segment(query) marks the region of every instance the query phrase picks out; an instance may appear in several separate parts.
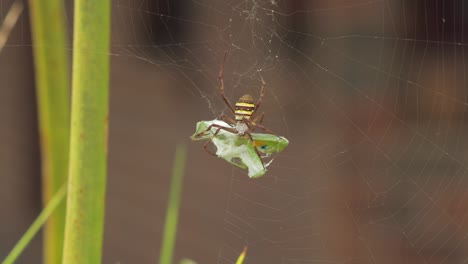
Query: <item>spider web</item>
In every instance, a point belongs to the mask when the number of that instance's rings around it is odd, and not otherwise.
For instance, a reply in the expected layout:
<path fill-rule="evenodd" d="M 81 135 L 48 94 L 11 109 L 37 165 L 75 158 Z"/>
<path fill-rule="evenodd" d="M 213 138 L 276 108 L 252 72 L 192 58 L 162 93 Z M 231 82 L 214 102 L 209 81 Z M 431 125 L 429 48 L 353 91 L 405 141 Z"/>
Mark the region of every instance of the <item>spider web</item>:
<path fill-rule="evenodd" d="M 184 1 L 114 0 L 112 4 L 113 25 L 111 49 L 112 77 L 108 204 L 104 263 L 148 263 L 157 260 L 174 145 L 192 134 L 198 121 L 214 119 L 222 113 L 230 114 L 219 94 L 218 75 L 224 53 L 229 51 L 224 70 L 226 96 L 234 103 L 241 94 L 248 93 L 258 97 L 261 85 L 259 71 L 269 85 L 261 108 L 265 113 L 264 125 L 290 140 L 290 145 L 276 157 L 265 177 L 250 180 L 245 172 L 205 153 L 199 143 L 191 143 L 176 250 L 176 260 L 188 257 L 200 263 L 233 264 L 244 246 L 248 246 L 246 263 L 465 263 L 468 259 L 467 188 L 467 94 L 466 41 L 467 5 L 463 0 L 365 1 L 194 0 Z M 23 39 L 6 47 L 28 46 Z"/>
<path fill-rule="evenodd" d="M 220 98 L 217 76 L 225 50 L 229 52 L 225 67 L 225 90 L 232 103 L 242 94 L 249 93 L 258 96 L 261 84 L 258 72 L 268 81 L 268 90 L 262 109 L 267 127 L 288 138 L 292 144 L 275 160 L 266 176 L 258 180 L 250 180 L 243 172 L 208 156 L 196 145 L 192 151 L 197 157 L 189 166 L 187 185 L 180 229 L 177 254 L 181 257 L 191 257 L 201 263 L 233 263 L 244 245 L 249 247 L 247 263 L 460 263 L 468 259 L 466 212 L 466 119 L 465 15 L 466 5 L 461 1 L 272 1 L 247 0 L 218 1 L 195 0 L 178 2 L 150 1 L 115 1 L 112 6 L 118 14 L 114 19 L 113 57 L 128 61 L 145 62 L 150 69 L 147 73 L 167 80 L 167 90 L 156 84 L 154 88 L 177 94 L 166 107 L 185 110 L 186 114 L 171 112 L 172 118 L 184 123 L 179 125 L 187 136 L 197 121 L 211 119 L 228 110 Z M 206 185 L 215 187 L 208 194 Z"/>
<path fill-rule="evenodd" d="M 464 5 L 462 1 L 373 1 L 348 3 L 337 1 L 295 1 L 285 2 L 263 1 L 194 1 L 184 4 L 185 14 L 173 14 L 170 5 L 160 2 L 150 7 L 144 0 L 138 5 L 120 2 L 116 4 L 118 10 L 127 10 L 129 19 L 123 19 L 126 33 L 136 31 L 135 21 L 158 20 L 155 27 L 145 25 L 142 35 L 149 39 L 150 47 L 144 47 L 141 40 L 114 48 L 116 54 L 141 59 L 161 69 L 183 76 L 187 91 L 201 105 L 207 105 L 214 117 L 225 109 L 219 99 L 216 74 L 224 51 L 229 50 L 229 57 L 225 67 L 227 83 L 233 88 L 225 88 L 232 99 L 244 92 L 257 94 L 259 83 L 257 71 L 261 71 L 270 85 L 264 107 L 270 127 L 289 138 L 292 144 L 275 162 L 267 176 L 257 181 L 249 180 L 242 171 L 232 170 L 227 183 L 226 202 L 222 215 L 223 233 L 216 245 L 206 244 L 209 254 L 191 253 L 194 258 L 205 263 L 233 263 L 243 245 L 249 246 L 248 263 L 451 263 L 464 261 L 466 257 L 465 191 L 466 187 L 464 148 L 465 144 L 466 70 L 464 63 Z M 192 177 L 200 178 L 207 174 L 205 170 L 194 169 Z M 153 39 L 153 32 L 159 25 L 163 41 Z M 192 32 L 182 36 L 176 35 L 177 28 Z M 190 245 L 190 238 L 182 236 L 182 245 Z M 218 167 L 207 165 L 213 171 Z M 216 258 L 208 255 L 217 252 Z"/>

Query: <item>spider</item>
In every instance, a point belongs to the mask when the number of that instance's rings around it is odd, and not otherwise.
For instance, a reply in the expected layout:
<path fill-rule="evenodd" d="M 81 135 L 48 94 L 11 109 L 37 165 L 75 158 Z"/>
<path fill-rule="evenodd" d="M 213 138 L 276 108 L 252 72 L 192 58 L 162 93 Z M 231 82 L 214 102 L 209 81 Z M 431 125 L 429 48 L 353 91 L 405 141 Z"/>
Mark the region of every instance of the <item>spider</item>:
<path fill-rule="evenodd" d="M 275 135 L 272 131 L 262 125 L 261 125 L 264 115 L 263 111 L 259 116 L 257 114 L 265 93 L 266 84 L 260 73 L 259 74 L 262 84 L 260 95 L 258 101 L 255 103 L 252 96 L 248 94 L 241 96 L 235 104 L 234 108 L 224 94 L 224 85 L 223 76 L 224 64 L 226 60 L 227 53 L 225 53 L 224 58 L 219 71 L 219 81 L 222 98 L 228 108 L 234 116 L 234 119 L 226 114 L 221 114 L 217 119 L 226 122 L 229 126 L 229 127 L 216 124 L 212 124 L 205 130 L 194 137 L 198 137 L 211 130 L 213 127 L 217 129 L 211 138 L 204 145 L 204 149 L 209 153 L 216 156 L 213 152 L 209 151 L 208 147 L 209 143 L 213 140 L 220 131 L 223 130 L 240 136 L 249 138 L 260 160 L 262 160 L 259 152 L 251 134 L 257 127 L 264 130 L 269 133 Z M 265 165 L 262 162 L 262 164 L 265 169 Z"/>

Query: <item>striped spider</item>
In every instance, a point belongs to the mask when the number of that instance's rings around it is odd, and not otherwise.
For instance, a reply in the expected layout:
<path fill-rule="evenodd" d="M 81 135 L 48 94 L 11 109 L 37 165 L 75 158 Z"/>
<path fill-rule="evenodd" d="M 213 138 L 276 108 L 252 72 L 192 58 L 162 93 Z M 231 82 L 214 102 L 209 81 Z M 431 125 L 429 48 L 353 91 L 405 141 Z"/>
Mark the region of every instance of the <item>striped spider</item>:
<path fill-rule="evenodd" d="M 226 114 L 221 114 L 217 119 L 225 122 L 230 126 L 224 126 L 217 124 L 212 124 L 205 130 L 194 136 L 196 137 L 200 137 L 213 128 L 218 128 L 210 139 L 204 145 L 204 149 L 209 153 L 215 156 L 218 156 L 209 150 L 208 147 L 209 143 L 213 140 L 220 131 L 221 129 L 231 133 L 236 134 L 242 137 L 248 137 L 261 161 L 261 156 L 256 144 L 251 134 L 257 127 L 271 134 L 275 135 L 272 131 L 261 125 L 265 113 L 257 114 L 265 93 L 266 84 L 263 78 L 259 73 L 262 83 L 260 95 L 258 101 L 255 103 L 252 96 L 248 94 L 241 96 L 235 104 L 234 108 L 224 94 L 224 86 L 223 75 L 224 63 L 226 60 L 227 53 L 225 53 L 223 62 L 221 65 L 219 75 L 219 79 L 221 94 L 223 100 L 231 112 L 234 116 L 234 119 Z M 265 169 L 265 165 L 262 162 L 262 164 Z"/>

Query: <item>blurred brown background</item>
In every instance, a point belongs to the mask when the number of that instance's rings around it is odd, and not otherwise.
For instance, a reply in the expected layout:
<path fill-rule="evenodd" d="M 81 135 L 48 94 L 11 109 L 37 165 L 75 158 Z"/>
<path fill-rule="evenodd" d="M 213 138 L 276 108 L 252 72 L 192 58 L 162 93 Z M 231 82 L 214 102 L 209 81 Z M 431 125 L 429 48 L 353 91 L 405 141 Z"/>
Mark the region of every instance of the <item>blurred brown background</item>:
<path fill-rule="evenodd" d="M 200 263 L 233 263 L 244 245 L 250 246 L 246 263 L 463 263 L 468 259 L 467 188 L 467 73 L 466 62 L 468 6 L 463 0 L 368 1 L 308 0 L 270 1 L 184 1 L 112 0 L 111 106 L 106 223 L 103 263 L 155 263 L 158 258 L 175 145 L 185 141 L 189 150 L 175 259 L 191 258 Z M 26 8 L 0 57 L 0 213 L 0 259 L 4 257 L 40 211 L 40 163 L 29 20 Z M 258 96 L 261 84 L 257 73 L 260 69 L 269 87 L 261 110 L 266 112 L 265 125 L 290 140 L 290 146 L 276 158 L 265 177 L 251 181 L 245 173 L 205 153 L 200 142 L 188 142 L 197 121 L 213 119 L 226 109 L 220 97 L 216 76 L 225 50 L 230 52 L 225 67 L 226 92 L 232 103 L 245 92 Z M 41 258 L 41 238 L 37 237 L 22 256 L 20 263 L 37 263 Z M 4 18 L 12 1 L 0 0 L 0 21 Z M 66 11 L 71 35 L 72 2 Z"/>

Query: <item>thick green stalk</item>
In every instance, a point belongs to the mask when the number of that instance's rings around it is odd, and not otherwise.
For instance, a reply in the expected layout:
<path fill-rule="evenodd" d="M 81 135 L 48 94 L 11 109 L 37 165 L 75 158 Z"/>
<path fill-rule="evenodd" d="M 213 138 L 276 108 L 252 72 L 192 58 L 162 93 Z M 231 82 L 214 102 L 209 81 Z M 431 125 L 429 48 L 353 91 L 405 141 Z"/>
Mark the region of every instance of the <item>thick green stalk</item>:
<path fill-rule="evenodd" d="M 74 10 L 74 35 L 73 58 L 72 97 L 70 159 L 70 167 L 67 203 L 67 211 L 63 263 L 92 264 L 101 262 L 101 254 L 104 224 L 107 146 L 109 77 L 110 13 L 110 0 L 76 0 Z"/>
<path fill-rule="evenodd" d="M 52 197 L 66 181 L 68 172 L 70 114 L 69 73 L 69 64 L 66 41 L 67 37 L 63 0 L 29 0 L 30 8 L 37 91 L 39 125 L 41 149 L 43 203 L 45 207 Z M 44 263 L 61 263 L 63 246 L 65 219 L 66 202 L 62 202 L 47 222 L 44 229 Z"/>
<path fill-rule="evenodd" d="M 173 167 L 171 184 L 168 204 L 168 208 L 166 213 L 166 217 L 162 245 L 160 253 L 160 257 L 159 264 L 172 264 L 173 249 L 175 244 L 177 230 L 178 216 L 181 198 L 185 163 L 186 159 L 186 149 L 185 145 L 179 145 L 176 149 L 175 159 Z"/>

